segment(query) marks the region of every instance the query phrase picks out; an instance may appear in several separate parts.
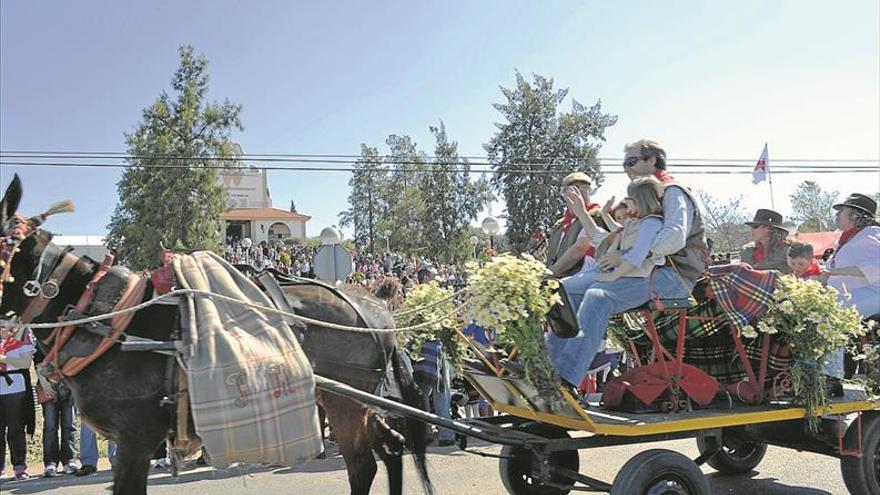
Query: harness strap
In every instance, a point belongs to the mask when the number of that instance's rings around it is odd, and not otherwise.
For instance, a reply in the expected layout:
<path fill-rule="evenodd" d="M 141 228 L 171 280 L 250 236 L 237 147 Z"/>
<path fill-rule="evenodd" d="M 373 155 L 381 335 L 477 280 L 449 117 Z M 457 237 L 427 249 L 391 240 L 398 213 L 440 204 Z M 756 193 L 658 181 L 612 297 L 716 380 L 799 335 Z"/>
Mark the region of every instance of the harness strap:
<path fill-rule="evenodd" d="M 62 376 L 74 376 L 106 352 L 115 344 L 134 317 L 135 313 L 129 312 L 112 317 L 111 322 L 113 332 L 109 338 L 104 338 L 92 353 L 84 357 L 71 357 L 60 369 Z M 131 276 L 124 294 L 113 308 L 114 312 L 136 305 L 143 300 L 147 284 L 147 278 L 143 277 Z M 56 353 L 56 362 L 58 357 Z"/>
<path fill-rule="evenodd" d="M 77 326 L 66 326 L 56 328 L 45 341 L 47 345 L 51 343 L 52 347 L 45 357 L 42 364 L 50 371 L 49 376 L 56 381 L 60 379 L 58 367 L 58 360 L 60 352 L 63 347 L 71 337 Z M 87 285 L 74 308 L 77 313 L 83 314 L 90 304 L 93 298 L 98 283 L 107 272 L 112 264 L 114 259 L 113 255 L 108 254 Z"/>
<path fill-rule="evenodd" d="M 70 271 L 75 265 L 79 258 L 68 252 L 64 256 L 60 262 L 51 273 L 44 284 L 53 283 L 58 287 L 63 283 Z M 54 297 L 46 297 L 45 291 L 41 291 L 38 295 L 34 297 L 22 313 L 21 320 L 25 324 L 29 323 L 42 314 L 49 302 Z"/>

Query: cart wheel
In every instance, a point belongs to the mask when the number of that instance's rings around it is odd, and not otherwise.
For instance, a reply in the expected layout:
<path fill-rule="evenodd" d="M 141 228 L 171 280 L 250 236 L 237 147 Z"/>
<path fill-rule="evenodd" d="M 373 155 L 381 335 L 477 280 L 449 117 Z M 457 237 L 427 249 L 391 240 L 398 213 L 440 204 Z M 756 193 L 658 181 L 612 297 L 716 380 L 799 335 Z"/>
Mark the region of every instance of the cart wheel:
<path fill-rule="evenodd" d="M 532 477 L 532 456 L 530 450 L 518 447 L 506 446 L 502 448 L 499 467 L 502 483 L 510 495 L 567 495 L 571 490 L 557 487 L 543 485 Z M 538 423 L 529 423 L 520 428 L 523 431 L 550 439 L 561 439 L 568 438 L 568 434 L 565 430 L 549 425 Z M 579 470 L 579 459 L 577 450 L 550 453 L 549 460 L 551 465 L 560 467 L 575 471 Z M 572 482 L 567 479 L 553 476 L 552 481 L 557 484 L 573 486 Z"/>
<path fill-rule="evenodd" d="M 851 456 L 841 456 L 841 471 L 844 482 L 851 495 L 880 495 L 880 416 L 863 414 L 862 419 L 862 444 L 863 456 L 859 458 Z M 844 440 L 846 446 L 857 446 L 858 425 L 854 422 L 847 430 Z"/>
<path fill-rule="evenodd" d="M 726 474 L 742 474 L 750 472 L 763 460 L 767 450 L 767 444 L 762 442 L 754 442 L 741 440 L 732 434 L 725 434 L 727 430 L 722 430 L 721 447 L 717 446 L 718 438 L 714 436 L 697 436 L 697 444 L 700 455 L 718 449 L 717 453 L 706 462 L 719 473 Z"/>
<path fill-rule="evenodd" d="M 610 495 L 711 495 L 711 490 L 704 475 L 692 460 L 677 452 L 664 449 L 653 449 L 641 453 L 629 460 L 618 473 L 611 488 Z"/>

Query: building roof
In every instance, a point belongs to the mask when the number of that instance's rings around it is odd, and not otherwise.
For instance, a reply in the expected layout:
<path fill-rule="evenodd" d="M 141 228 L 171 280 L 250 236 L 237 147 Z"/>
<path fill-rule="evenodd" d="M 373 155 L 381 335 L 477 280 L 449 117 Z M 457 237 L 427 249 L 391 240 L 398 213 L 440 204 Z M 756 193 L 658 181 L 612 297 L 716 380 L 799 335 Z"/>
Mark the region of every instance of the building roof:
<path fill-rule="evenodd" d="M 291 212 L 284 210 L 273 208 L 244 208 L 242 209 L 233 209 L 221 214 L 220 218 L 226 220 L 242 220 L 259 219 L 274 220 L 278 219 L 293 220 L 299 220 L 306 221 L 311 219 L 311 216 Z"/>

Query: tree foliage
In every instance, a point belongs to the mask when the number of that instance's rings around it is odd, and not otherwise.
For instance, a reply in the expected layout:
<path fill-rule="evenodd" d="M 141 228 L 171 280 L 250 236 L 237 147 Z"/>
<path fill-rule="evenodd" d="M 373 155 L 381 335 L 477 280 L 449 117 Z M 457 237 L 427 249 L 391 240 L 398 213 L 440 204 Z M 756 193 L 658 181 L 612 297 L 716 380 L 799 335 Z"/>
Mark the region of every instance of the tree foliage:
<path fill-rule="evenodd" d="M 796 186 L 794 191 L 790 196 L 793 214 L 792 219 L 799 223 L 798 232 L 814 232 L 833 231 L 836 227 L 832 206 L 836 203 L 839 196 L 839 191 L 826 191 L 815 181 L 804 181 Z"/>
<path fill-rule="evenodd" d="M 572 98 L 571 111 L 561 113 L 558 109 L 568 94 L 568 89 L 555 89 L 553 80 L 535 74 L 531 84 L 517 71 L 515 89 L 500 87 L 506 102 L 492 105 L 502 114 L 505 121 L 496 124 L 498 131 L 484 147 L 495 172 L 492 183 L 506 202 L 507 236 L 514 250 L 524 250 L 532 233 L 547 230 L 558 217 L 564 205 L 558 191 L 561 177 L 573 171 L 582 171 L 593 177 L 596 187 L 602 182 L 597 157 L 606 128 L 615 124 L 618 117 L 601 112 L 601 101 L 588 108 Z"/>
<path fill-rule="evenodd" d="M 348 198 L 349 208 L 340 213 L 340 225 L 345 226 L 354 227 L 355 245 L 373 252 L 375 239 L 381 235 L 376 227 L 388 210 L 386 194 L 385 190 L 389 180 L 389 173 L 382 161 L 377 148 L 361 144 L 361 157 L 354 165 L 354 170 L 349 181 L 351 191 Z"/>
<path fill-rule="evenodd" d="M 719 201 L 706 192 L 699 189 L 698 195 L 703 207 L 706 236 L 714 241 L 713 252 L 728 253 L 739 250 L 742 246 L 751 240 L 750 229 L 745 223 L 747 219 L 742 195 L 737 196 L 725 202 Z"/>
<path fill-rule="evenodd" d="M 349 183 L 352 189 L 349 199 L 349 208 L 340 213 L 341 225 L 354 227 L 356 245 L 370 252 L 385 249 L 385 239 L 392 251 L 446 261 L 467 259 L 471 250 L 468 240 L 468 226 L 490 198 L 487 182 L 470 180 L 468 163 L 458 155 L 457 143 L 449 141 L 443 122 L 437 127 L 429 127 L 435 138 L 434 160 L 429 160 L 410 137 L 405 135 L 390 135 L 386 141 L 390 153 L 382 158 L 377 149 L 362 144 L 362 154 Z"/>
<path fill-rule="evenodd" d="M 216 168 L 224 165 L 212 158 L 233 156 L 235 150 L 229 136 L 233 129 L 243 130 L 240 116 L 242 107 L 226 100 L 222 103 L 207 102 L 208 82 L 207 59 L 202 55 L 196 55 L 192 46 L 184 45 L 179 48 L 180 63 L 171 81 L 172 94 L 162 92 L 153 104 L 143 110 L 142 119 L 133 132 L 125 135 L 130 167 L 125 170 L 118 184 L 119 201 L 108 226 L 108 246 L 116 250 L 119 258 L 133 268 L 140 269 L 157 265 L 160 261 L 161 246 L 219 250 L 219 215 L 225 210 L 225 192 L 217 179 Z"/>

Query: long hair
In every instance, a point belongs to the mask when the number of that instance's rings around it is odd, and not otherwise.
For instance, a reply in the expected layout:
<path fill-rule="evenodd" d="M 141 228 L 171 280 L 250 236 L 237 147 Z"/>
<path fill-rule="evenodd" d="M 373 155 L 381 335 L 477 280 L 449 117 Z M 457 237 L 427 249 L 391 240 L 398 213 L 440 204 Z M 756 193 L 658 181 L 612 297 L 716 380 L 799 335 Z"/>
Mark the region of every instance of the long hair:
<path fill-rule="evenodd" d="M 648 215 L 657 214 L 662 214 L 662 202 L 664 187 L 660 181 L 653 176 L 647 176 L 635 179 L 628 185 L 627 192 L 629 198 L 634 202 L 640 218 Z"/>

